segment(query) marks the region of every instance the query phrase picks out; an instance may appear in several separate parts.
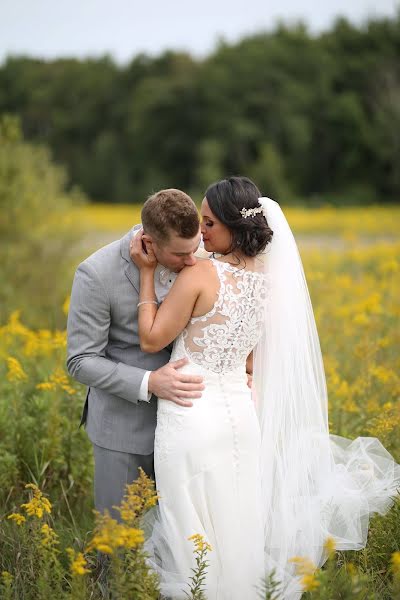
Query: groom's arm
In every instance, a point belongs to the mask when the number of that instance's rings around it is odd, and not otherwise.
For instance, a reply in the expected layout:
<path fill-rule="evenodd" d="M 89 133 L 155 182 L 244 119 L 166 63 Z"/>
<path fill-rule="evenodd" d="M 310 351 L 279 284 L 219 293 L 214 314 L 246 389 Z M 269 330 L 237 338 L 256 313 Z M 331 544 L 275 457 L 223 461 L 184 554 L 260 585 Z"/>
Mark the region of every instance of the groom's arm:
<path fill-rule="evenodd" d="M 110 304 L 107 292 L 97 272 L 90 263 L 84 262 L 77 268 L 72 288 L 67 329 L 68 336 L 67 353 L 67 367 L 70 375 L 83 384 L 101 389 L 131 402 L 136 403 L 140 397 L 140 389 L 146 370 L 124 364 L 114 362 L 104 356 L 108 341 L 110 322 Z"/>
<path fill-rule="evenodd" d="M 69 374 L 82 384 L 105 390 L 128 401 L 136 403 L 140 397 L 145 370 L 122 363 L 115 363 L 105 357 L 105 348 L 107 347 L 110 322 L 110 304 L 107 292 L 93 266 L 84 261 L 78 268 L 73 282 L 68 320 L 68 349 L 67 366 Z M 148 373 L 148 389 L 157 396 L 174 402 L 182 406 L 192 406 L 191 399 L 199 398 L 204 387 L 202 377 L 178 372 L 180 368 L 185 365 L 188 359 L 180 359 Z"/>

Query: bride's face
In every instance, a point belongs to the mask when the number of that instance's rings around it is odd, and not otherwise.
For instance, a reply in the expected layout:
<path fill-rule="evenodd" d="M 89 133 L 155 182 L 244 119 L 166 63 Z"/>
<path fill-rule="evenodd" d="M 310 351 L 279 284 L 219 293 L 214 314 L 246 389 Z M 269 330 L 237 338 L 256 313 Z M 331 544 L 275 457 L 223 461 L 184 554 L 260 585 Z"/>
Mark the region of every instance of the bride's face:
<path fill-rule="evenodd" d="M 231 246 L 232 237 L 228 228 L 216 218 L 210 209 L 206 198 L 204 198 L 202 203 L 201 210 L 202 221 L 201 224 L 201 231 L 204 243 L 204 247 L 206 251 L 224 254 L 228 252 Z"/>

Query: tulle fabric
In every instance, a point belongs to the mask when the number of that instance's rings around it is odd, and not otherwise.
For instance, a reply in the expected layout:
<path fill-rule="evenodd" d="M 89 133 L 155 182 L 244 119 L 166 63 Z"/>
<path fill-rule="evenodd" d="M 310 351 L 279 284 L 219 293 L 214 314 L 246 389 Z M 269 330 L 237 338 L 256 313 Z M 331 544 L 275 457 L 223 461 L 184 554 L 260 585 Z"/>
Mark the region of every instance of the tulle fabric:
<path fill-rule="evenodd" d="M 342 550 L 359 549 L 366 545 L 369 516 L 375 512 L 382 514 L 388 509 L 400 485 L 400 468 L 378 440 L 373 438 L 359 438 L 353 441 L 329 434 L 327 392 L 320 345 L 307 285 L 298 249 L 288 224 L 278 204 L 270 199 L 263 197 L 260 201 L 269 224 L 274 233 L 272 242 L 264 255 L 265 274 L 269 281 L 270 291 L 265 303 L 264 333 L 255 351 L 254 372 L 254 387 L 261 432 L 261 482 L 264 513 L 265 565 L 267 571 L 275 570 L 276 576 L 283 583 L 282 594 L 287 600 L 294 600 L 300 596 L 300 589 L 290 558 L 299 556 L 311 559 L 316 566 L 321 566 L 325 560 L 324 544 L 328 536 L 334 538 L 337 548 Z"/>

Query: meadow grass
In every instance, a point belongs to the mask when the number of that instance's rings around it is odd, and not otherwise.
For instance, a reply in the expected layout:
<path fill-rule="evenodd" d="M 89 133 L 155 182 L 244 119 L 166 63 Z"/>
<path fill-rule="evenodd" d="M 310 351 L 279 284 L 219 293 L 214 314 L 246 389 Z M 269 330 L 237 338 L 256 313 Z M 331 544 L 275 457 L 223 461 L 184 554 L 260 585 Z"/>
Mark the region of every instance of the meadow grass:
<path fill-rule="evenodd" d="M 343 207 L 339 209 L 330 205 L 326 205 L 316 209 L 300 208 L 282 205 L 283 209 L 294 234 L 342 236 L 351 240 L 361 236 L 386 237 L 398 237 L 400 217 L 400 206 Z M 71 212 L 72 220 L 84 224 L 88 231 L 121 232 L 127 231 L 133 224 L 140 223 L 141 204 L 92 204 L 79 206 Z"/>

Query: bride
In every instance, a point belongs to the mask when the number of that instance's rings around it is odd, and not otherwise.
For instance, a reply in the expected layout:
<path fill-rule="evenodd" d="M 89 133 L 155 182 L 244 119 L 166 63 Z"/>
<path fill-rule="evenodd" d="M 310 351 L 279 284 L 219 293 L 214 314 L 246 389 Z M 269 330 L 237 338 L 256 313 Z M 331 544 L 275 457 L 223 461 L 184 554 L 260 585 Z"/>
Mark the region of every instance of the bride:
<path fill-rule="evenodd" d="M 184 370 L 204 377 L 205 389 L 201 398 L 194 401 L 192 407 L 183 407 L 159 398 L 154 460 L 159 503 L 152 532 L 146 546 L 160 578 L 162 595 L 176 599 L 184 598 L 194 561 L 190 536 L 200 533 L 211 547 L 205 585 L 207 600 L 251 600 L 259 597 L 260 583 L 271 570 L 282 584 L 281 596 L 287 600 L 301 598 L 301 586 L 289 558 L 296 556 L 308 557 L 319 567 L 325 560 L 324 543 L 327 537 L 334 538 L 337 549 L 361 549 L 366 543 L 369 514 L 388 510 L 400 484 L 400 468 L 376 438 L 359 438 L 353 441 L 329 435 L 325 377 L 317 332 L 301 261 L 294 238 L 278 203 L 262 196 L 253 182 L 245 177 L 231 177 L 209 186 L 201 207 L 204 248 L 213 255 L 181 271 L 165 301 L 157 308 L 154 286 L 155 258 L 149 246 L 144 253 L 139 235 L 135 237 L 130 255 L 140 270 L 139 334 L 143 351 L 156 352 L 175 340 L 171 360 L 188 357 Z M 247 378 L 253 374 L 252 391 L 247 384 Z"/>

